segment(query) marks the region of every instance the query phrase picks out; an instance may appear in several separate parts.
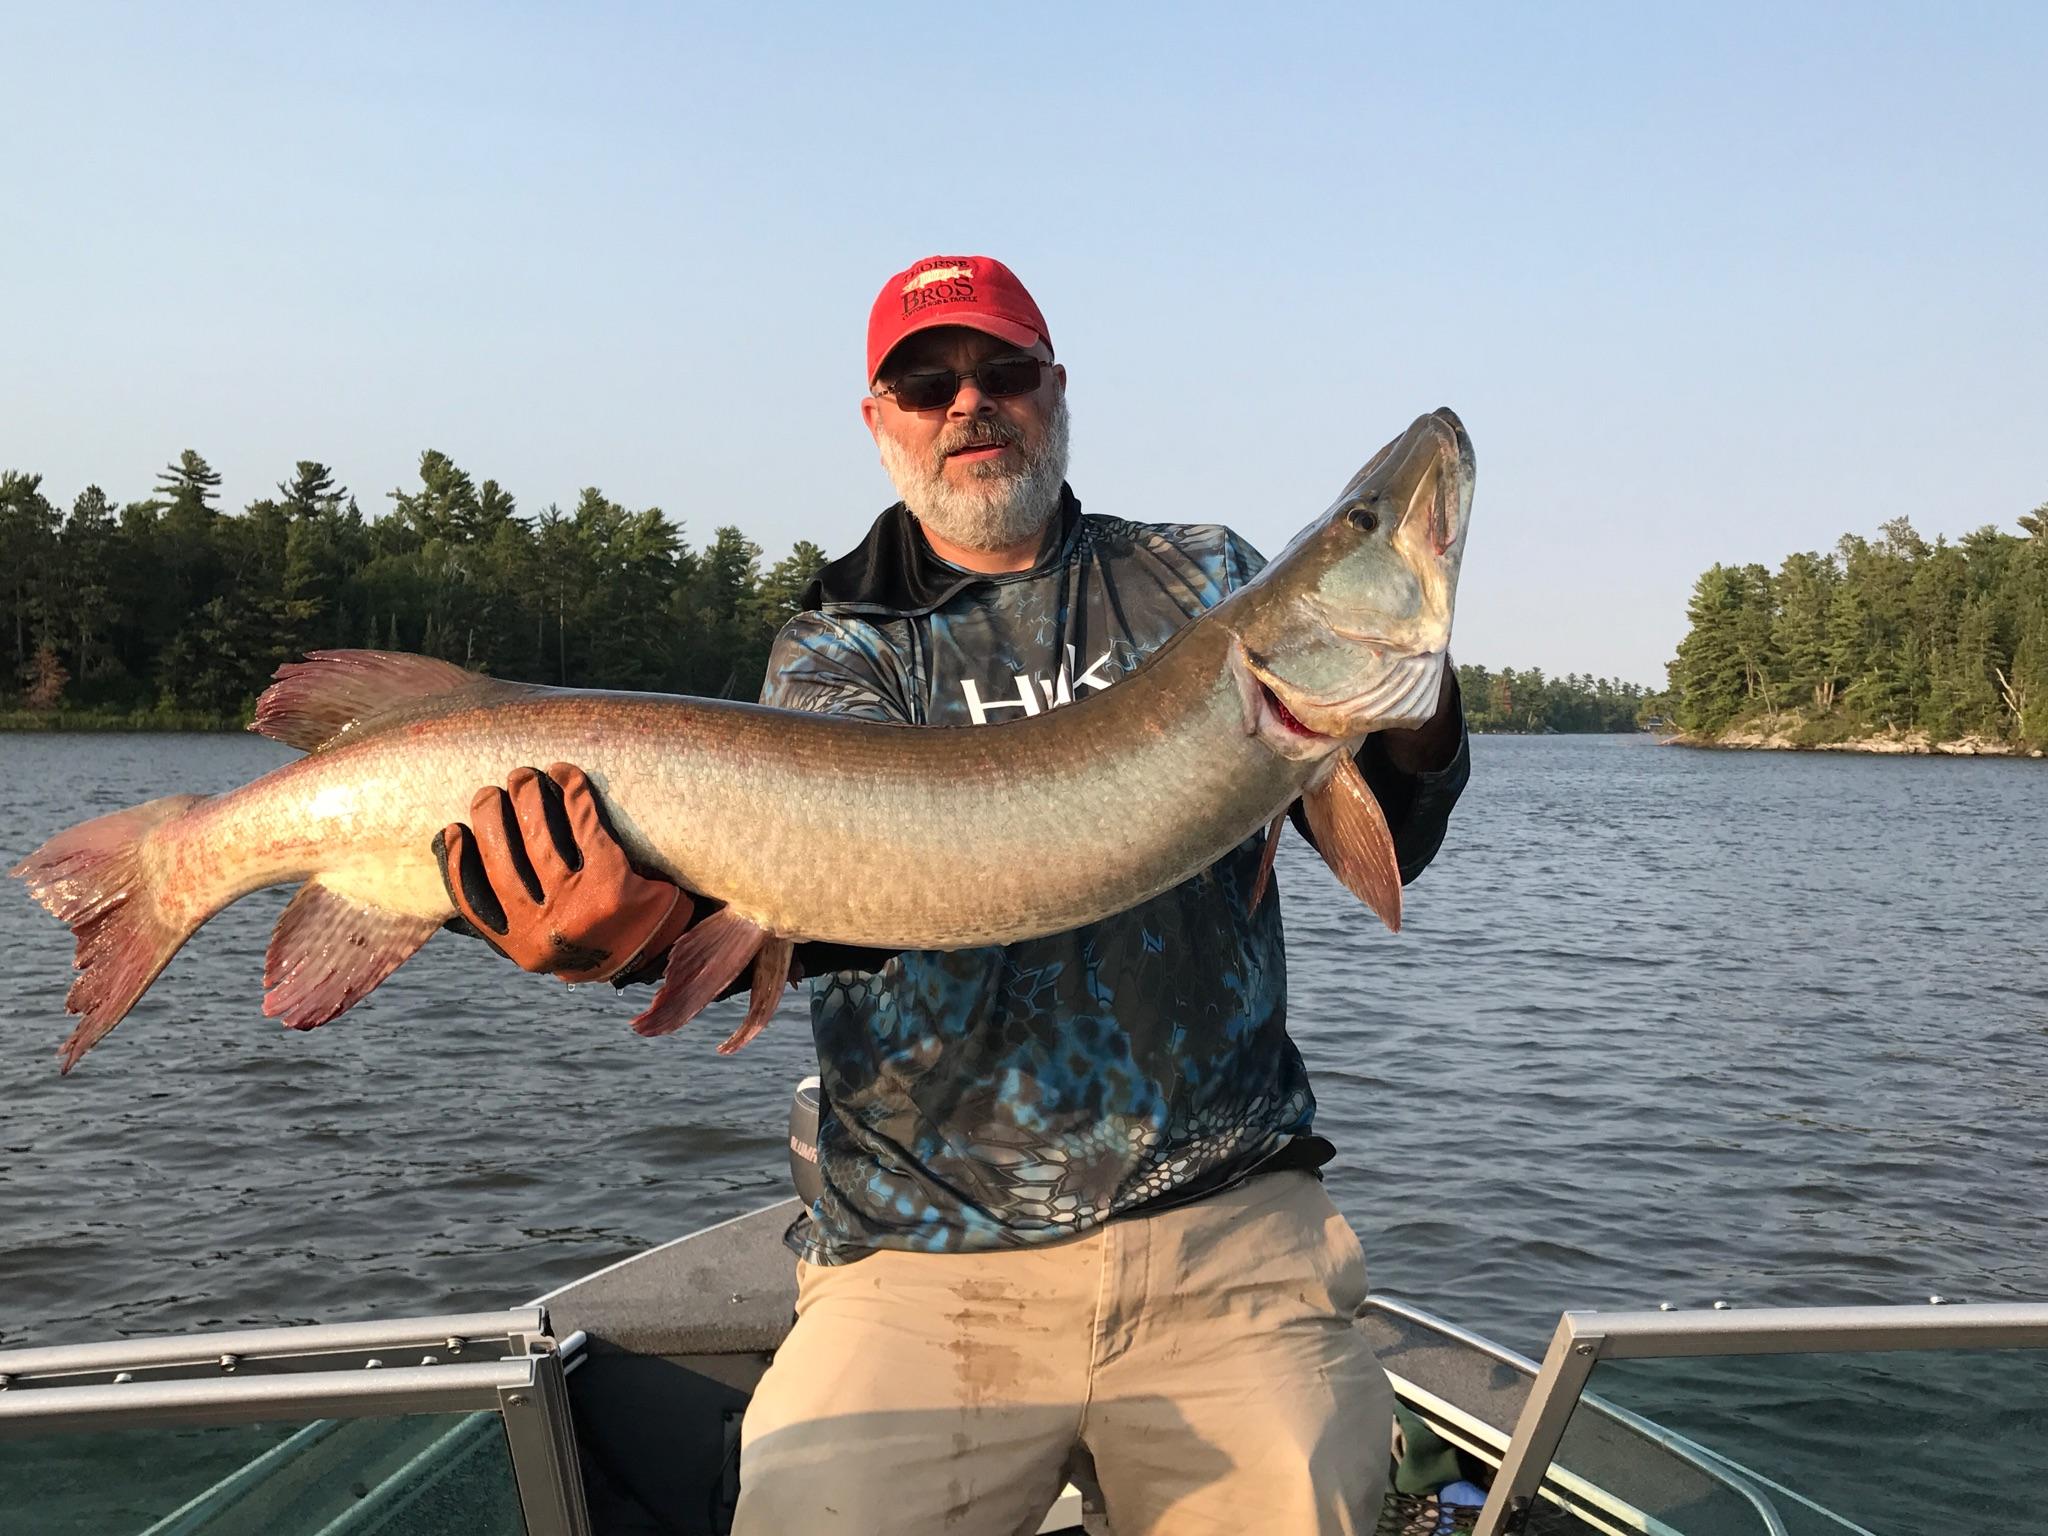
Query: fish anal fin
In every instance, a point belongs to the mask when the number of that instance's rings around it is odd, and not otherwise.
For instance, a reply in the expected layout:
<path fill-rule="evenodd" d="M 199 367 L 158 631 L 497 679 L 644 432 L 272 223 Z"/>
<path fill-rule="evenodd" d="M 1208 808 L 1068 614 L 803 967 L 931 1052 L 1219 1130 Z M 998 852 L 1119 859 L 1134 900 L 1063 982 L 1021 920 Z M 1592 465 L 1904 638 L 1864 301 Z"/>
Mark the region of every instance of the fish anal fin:
<path fill-rule="evenodd" d="M 794 949 L 794 941 L 770 936 L 762 946 L 753 964 L 749 1007 L 741 1025 L 716 1048 L 719 1055 L 733 1054 L 754 1038 L 771 1020 L 778 1007 L 789 978 Z"/>
<path fill-rule="evenodd" d="M 1267 830 L 1253 887 L 1249 897 L 1248 910 L 1255 912 L 1260 906 L 1269 887 L 1282 827 L 1287 819 L 1287 812 L 1283 811 L 1276 817 Z"/>
<path fill-rule="evenodd" d="M 767 936 L 762 928 L 726 907 L 692 926 L 671 948 L 662 984 L 647 1009 L 632 1021 L 632 1029 L 644 1036 L 664 1035 L 680 1028 L 725 990 L 762 948 Z"/>
<path fill-rule="evenodd" d="M 528 691 L 529 686 L 490 678 L 436 658 L 400 653 L 365 650 L 321 650 L 278 668 L 273 684 L 260 696 L 250 729 L 287 745 L 312 753 L 355 738 L 401 719 L 417 718 L 432 700 L 447 709 L 512 692 Z"/>
<path fill-rule="evenodd" d="M 316 877 L 301 887 L 278 920 L 266 957 L 264 1013 L 293 1029 L 308 1030 L 330 1021 L 368 995 L 421 947 L 439 926 L 438 920 L 392 911 L 343 893 Z"/>
<path fill-rule="evenodd" d="M 1303 795 L 1304 810 L 1321 855 L 1338 880 L 1369 906 L 1393 932 L 1399 932 L 1402 913 L 1402 885 L 1398 861 L 1384 813 L 1350 754 L 1339 754 L 1327 779 Z"/>

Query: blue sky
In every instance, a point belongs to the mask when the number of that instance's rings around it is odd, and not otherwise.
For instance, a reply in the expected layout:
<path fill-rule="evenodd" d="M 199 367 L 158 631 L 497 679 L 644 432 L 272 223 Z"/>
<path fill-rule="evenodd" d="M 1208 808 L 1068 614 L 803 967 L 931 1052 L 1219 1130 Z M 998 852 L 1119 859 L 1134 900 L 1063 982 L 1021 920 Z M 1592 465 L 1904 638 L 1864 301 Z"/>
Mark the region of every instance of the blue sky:
<path fill-rule="evenodd" d="M 1461 659 L 1661 681 L 1694 576 L 1714 560 L 1771 562 L 1903 513 L 1929 534 L 2011 523 L 2048 494 L 2048 7 L 1857 5 L 990 8 L 25 6 L 1 3 L 9 97 L 0 114 L 0 466 L 36 471 L 65 503 L 90 480 L 132 500 L 184 446 L 212 459 L 234 506 L 265 492 L 301 457 L 328 461 L 374 513 L 432 446 L 536 508 L 593 484 L 632 506 L 662 505 L 695 541 L 733 521 L 777 557 L 798 537 L 845 549 L 891 496 L 857 416 L 865 312 L 883 277 L 926 253 L 997 254 L 1032 286 L 1072 377 L 1075 487 L 1089 509 L 1146 520 L 1227 521 L 1271 551 L 1324 506 L 1364 457 L 1424 408 L 1453 404 L 1474 432 L 1481 468 L 1454 647 Z"/>

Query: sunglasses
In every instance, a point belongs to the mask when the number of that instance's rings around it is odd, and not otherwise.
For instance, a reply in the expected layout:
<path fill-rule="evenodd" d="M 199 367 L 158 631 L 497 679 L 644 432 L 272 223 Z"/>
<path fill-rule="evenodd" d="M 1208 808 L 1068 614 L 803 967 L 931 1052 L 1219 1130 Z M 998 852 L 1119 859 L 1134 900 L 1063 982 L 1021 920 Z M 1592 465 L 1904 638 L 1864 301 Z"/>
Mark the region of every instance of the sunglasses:
<path fill-rule="evenodd" d="M 876 386 L 875 394 L 893 397 L 901 408 L 911 411 L 927 411 L 951 405 L 964 381 L 973 380 L 983 395 L 995 400 L 1027 395 L 1039 387 L 1046 364 L 1040 359 L 1029 357 L 1006 357 L 989 360 L 970 370 L 931 369 L 907 372 L 889 383 Z"/>

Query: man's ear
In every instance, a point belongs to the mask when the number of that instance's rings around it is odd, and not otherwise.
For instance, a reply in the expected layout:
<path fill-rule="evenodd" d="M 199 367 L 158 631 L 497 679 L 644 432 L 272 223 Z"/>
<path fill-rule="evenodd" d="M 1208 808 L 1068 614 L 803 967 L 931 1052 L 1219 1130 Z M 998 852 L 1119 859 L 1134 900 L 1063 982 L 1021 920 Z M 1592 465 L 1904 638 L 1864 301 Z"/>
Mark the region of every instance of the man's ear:
<path fill-rule="evenodd" d="M 1052 372 L 1058 383 L 1060 391 L 1063 395 L 1067 386 L 1067 374 L 1063 364 L 1053 363 Z"/>
<path fill-rule="evenodd" d="M 863 421 L 873 438 L 879 443 L 879 436 L 881 428 L 881 402 L 876 396 L 869 394 L 862 397 L 860 408 Z"/>

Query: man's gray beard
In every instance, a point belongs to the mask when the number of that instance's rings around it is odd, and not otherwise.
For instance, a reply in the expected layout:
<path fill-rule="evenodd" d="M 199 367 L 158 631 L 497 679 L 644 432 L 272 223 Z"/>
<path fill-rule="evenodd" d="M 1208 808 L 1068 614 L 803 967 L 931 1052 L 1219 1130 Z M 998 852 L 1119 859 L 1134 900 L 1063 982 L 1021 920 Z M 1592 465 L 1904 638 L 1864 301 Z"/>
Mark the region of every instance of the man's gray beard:
<path fill-rule="evenodd" d="M 992 551 L 1011 548 L 1042 532 L 1056 511 L 1067 471 L 1069 452 L 1069 415 L 1063 394 L 1055 397 L 1040 447 L 1017 471 L 995 464 L 970 466 L 972 479 L 958 486 L 945 479 L 944 467 L 946 454 L 970 442 L 1019 442 L 1020 433 L 1000 420 L 967 423 L 944 432 L 924 461 L 886 432 L 879 434 L 880 460 L 902 499 L 921 524 L 950 542 L 972 551 Z"/>

